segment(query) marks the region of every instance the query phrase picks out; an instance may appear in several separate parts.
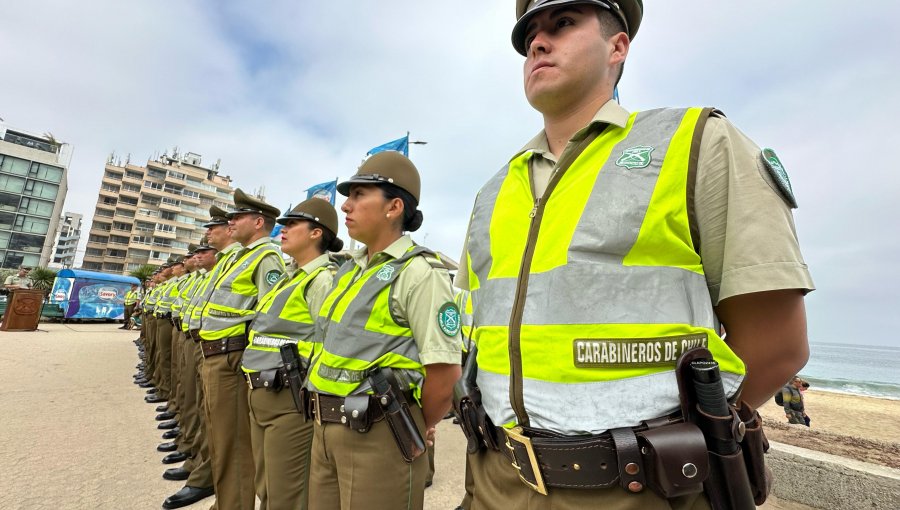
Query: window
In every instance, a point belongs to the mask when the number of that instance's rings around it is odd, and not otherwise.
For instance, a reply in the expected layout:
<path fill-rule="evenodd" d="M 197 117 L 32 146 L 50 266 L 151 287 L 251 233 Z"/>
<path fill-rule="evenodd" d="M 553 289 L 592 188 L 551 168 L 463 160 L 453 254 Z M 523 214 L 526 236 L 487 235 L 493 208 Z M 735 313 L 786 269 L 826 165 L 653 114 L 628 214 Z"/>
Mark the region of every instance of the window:
<path fill-rule="evenodd" d="M 29 179 L 25 185 L 24 194 L 41 198 L 55 199 L 58 192 L 59 186 L 55 184 L 46 183 Z M 115 199 L 107 199 L 104 200 L 105 203 L 111 202 L 115 205 Z"/>
<path fill-rule="evenodd" d="M 126 197 L 122 197 L 120 196 L 118 201 L 122 204 L 133 206 L 137 206 L 138 204 L 138 200 L 134 198 Z"/>
<path fill-rule="evenodd" d="M 49 227 L 49 219 L 36 218 L 23 215 L 18 215 L 15 221 L 15 226 L 17 231 L 41 234 L 46 234 Z"/>
<path fill-rule="evenodd" d="M 158 223 L 155 226 L 155 227 L 157 231 L 168 232 L 175 232 L 176 228 L 174 227 L 175 226 Z"/>
<path fill-rule="evenodd" d="M 123 184 L 121 188 L 125 191 L 134 192 L 140 192 L 141 188 L 140 186 L 129 184 Z"/>
<path fill-rule="evenodd" d="M 0 231 L 0 248 L 7 248 L 9 244 L 9 241 L 11 236 L 11 232 L 4 231 Z"/>
<path fill-rule="evenodd" d="M 112 217 L 114 216 L 114 212 L 109 210 L 103 209 L 99 209 L 98 207 L 95 212 L 95 216 L 106 217 Z"/>
<path fill-rule="evenodd" d="M 166 259 L 169 257 L 169 253 L 165 252 L 156 251 L 152 251 L 151 254 L 151 259 Z"/>
<path fill-rule="evenodd" d="M 42 180 L 58 183 L 61 181 L 64 170 L 61 168 L 49 165 L 33 162 L 29 172 L 29 177 Z"/>
<path fill-rule="evenodd" d="M 9 249 L 32 253 L 40 253 L 43 247 L 44 236 L 31 235 L 22 233 L 13 233 L 10 239 Z"/>
<path fill-rule="evenodd" d="M 155 190 L 162 190 L 164 186 L 160 183 L 156 183 L 151 181 L 144 181 L 144 187 L 147 188 Z"/>
<path fill-rule="evenodd" d="M 172 178 L 181 180 L 185 180 L 186 176 L 184 173 L 173 171 L 168 171 L 168 176 Z"/>
<path fill-rule="evenodd" d="M 148 177 L 161 180 L 164 180 L 166 176 L 166 172 L 154 169 L 148 169 L 147 174 Z"/>
<path fill-rule="evenodd" d="M 150 236 L 133 236 L 132 239 L 133 242 L 141 244 L 152 244 L 152 237 Z"/>
<path fill-rule="evenodd" d="M 199 199 L 200 195 L 196 192 L 188 190 L 182 190 L 181 194 L 184 196 L 189 197 L 195 199 Z"/>
<path fill-rule="evenodd" d="M 160 211 L 160 218 L 166 220 L 171 221 L 175 221 L 177 217 L 177 214 L 173 212 L 165 211 Z"/>
<path fill-rule="evenodd" d="M 115 235 L 111 235 L 109 238 L 109 243 L 116 244 L 128 244 L 129 238 L 127 237 L 119 236 Z"/>
<path fill-rule="evenodd" d="M 10 211 L 14 212 L 18 210 L 19 205 L 21 198 L 20 196 L 6 193 L 0 192 L 0 211 Z"/>
<path fill-rule="evenodd" d="M 146 216 L 153 217 L 159 217 L 159 213 L 158 211 L 154 211 L 144 208 L 138 209 L 138 213 Z"/>
<path fill-rule="evenodd" d="M 142 174 L 144 173 L 128 170 L 126 172 L 126 176 L 129 178 L 139 180 L 143 180 L 144 175 Z"/>
<path fill-rule="evenodd" d="M 52 215 L 54 204 L 53 202 L 49 202 L 26 197 L 22 197 L 18 210 L 25 213 L 48 218 Z"/>
<path fill-rule="evenodd" d="M 158 198 L 152 197 L 148 195 L 142 194 L 141 200 L 144 204 L 155 207 L 159 207 L 160 201 Z"/>
<path fill-rule="evenodd" d="M 122 174 L 120 173 L 112 172 L 108 170 L 106 170 L 104 174 L 104 178 L 107 178 L 115 180 L 121 180 L 122 178 Z"/>
<path fill-rule="evenodd" d="M 180 206 L 180 200 L 169 198 L 164 196 L 161 200 L 162 203 L 174 206 Z"/>
<path fill-rule="evenodd" d="M 93 248 L 87 248 L 85 251 L 85 255 L 88 256 L 98 257 L 102 257 L 104 252 L 103 249 Z"/>
<path fill-rule="evenodd" d="M 98 262 L 84 262 L 83 266 L 82 267 L 87 270 L 93 270 L 98 271 L 102 270 L 102 264 Z"/>
<path fill-rule="evenodd" d="M 24 178 L 0 174 L 0 191 L 7 191 L 13 193 L 21 193 L 25 186 L 25 180 Z"/>
<path fill-rule="evenodd" d="M 109 241 L 107 236 L 103 236 L 91 234 L 88 239 L 89 242 L 93 242 L 101 244 L 105 244 Z"/>
<path fill-rule="evenodd" d="M 0 229 L 5 229 L 10 230 L 13 228 L 14 222 L 16 218 L 16 215 L 10 212 L 0 212 Z"/>
<path fill-rule="evenodd" d="M 2 162 L 0 165 L 0 172 L 8 173 L 22 176 L 26 176 L 28 174 L 31 162 L 26 160 L 9 156 L 4 156 Z"/>

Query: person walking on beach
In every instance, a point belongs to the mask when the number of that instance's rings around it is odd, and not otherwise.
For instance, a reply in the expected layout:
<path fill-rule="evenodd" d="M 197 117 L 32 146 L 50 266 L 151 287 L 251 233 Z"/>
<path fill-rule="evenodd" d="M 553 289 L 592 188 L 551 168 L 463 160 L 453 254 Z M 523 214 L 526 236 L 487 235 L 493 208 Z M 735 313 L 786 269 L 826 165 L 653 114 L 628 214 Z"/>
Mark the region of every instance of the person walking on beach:
<path fill-rule="evenodd" d="M 761 149 L 713 108 L 666 108 L 630 113 L 616 103 L 614 92 L 643 14 L 642 0 L 518 0 L 511 42 L 523 59 L 524 96 L 543 117 L 543 129 L 486 182 L 476 197 L 456 284 L 473 295 L 478 390 L 489 423 L 478 422 L 486 448 L 469 456 L 475 485 L 472 509 L 708 508 L 702 494 L 662 495 L 646 488 L 660 481 L 649 478 L 635 434 L 649 423 L 663 429 L 662 420 L 680 407 L 674 364 L 682 352 L 701 346 L 708 349 L 718 363 L 727 396 L 737 393 L 751 408 L 763 404 L 809 357 L 803 295 L 814 288 L 797 242 L 791 211 L 797 205 L 784 168 L 772 149 Z M 682 466 L 666 459 L 665 471 L 681 473 Z M 728 331 L 727 340 L 718 335 L 722 323 Z"/>
<path fill-rule="evenodd" d="M 799 424 L 809 426 L 808 418 L 805 412 L 805 407 L 802 392 L 809 387 L 809 384 L 802 380 L 799 376 L 795 376 L 789 383 L 782 387 L 781 394 L 782 405 L 785 411 L 786 416 L 790 424 Z"/>

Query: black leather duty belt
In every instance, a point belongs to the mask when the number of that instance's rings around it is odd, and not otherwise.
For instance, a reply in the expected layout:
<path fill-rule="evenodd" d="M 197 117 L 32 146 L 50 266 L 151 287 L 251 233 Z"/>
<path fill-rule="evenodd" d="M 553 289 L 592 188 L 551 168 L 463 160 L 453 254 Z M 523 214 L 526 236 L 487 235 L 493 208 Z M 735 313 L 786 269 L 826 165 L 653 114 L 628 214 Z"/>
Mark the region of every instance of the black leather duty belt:
<path fill-rule="evenodd" d="M 647 453 L 639 442 L 638 434 L 645 433 L 648 429 L 677 431 L 681 425 L 674 418 L 664 417 L 636 428 L 616 428 L 598 435 L 584 436 L 565 436 L 549 431 L 518 426 L 510 429 L 498 427 L 497 432 L 501 452 L 506 456 L 517 471 L 521 481 L 534 490 L 546 496 L 548 487 L 589 489 L 621 486 L 630 492 L 639 493 L 647 486 L 648 478 L 644 457 Z M 700 440 L 700 453 L 705 455 L 702 434 Z M 671 428 L 666 425 L 678 425 Z"/>
<path fill-rule="evenodd" d="M 286 371 L 282 368 L 274 369 L 248 373 L 244 373 L 248 386 L 252 389 L 266 388 L 273 391 L 277 391 L 289 385 Z"/>
<path fill-rule="evenodd" d="M 200 329 L 191 329 L 193 330 L 188 330 L 185 334 L 187 338 L 196 342 L 200 342 L 201 338 L 199 333 Z"/>
<path fill-rule="evenodd" d="M 384 417 L 380 404 L 371 396 L 366 395 L 346 397 L 340 397 L 317 393 L 310 393 L 310 410 L 317 424 L 328 423 L 337 423 L 365 432 L 371 424 L 381 421 Z"/>
<path fill-rule="evenodd" d="M 237 337 L 227 337 L 222 339 L 210 341 L 201 341 L 203 357 L 205 358 L 237 351 L 243 351 L 248 344 L 248 340 L 246 336 L 239 336 Z"/>

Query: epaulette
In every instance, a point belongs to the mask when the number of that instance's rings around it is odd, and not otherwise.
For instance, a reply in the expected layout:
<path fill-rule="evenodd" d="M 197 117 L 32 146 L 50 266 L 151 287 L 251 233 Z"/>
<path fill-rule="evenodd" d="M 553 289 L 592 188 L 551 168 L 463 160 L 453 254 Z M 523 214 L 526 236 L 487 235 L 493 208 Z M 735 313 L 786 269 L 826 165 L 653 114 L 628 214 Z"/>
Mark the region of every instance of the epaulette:
<path fill-rule="evenodd" d="M 444 269 L 448 270 L 451 268 L 442 260 L 438 254 L 423 254 L 423 258 L 430 264 L 432 268 L 439 269 Z"/>

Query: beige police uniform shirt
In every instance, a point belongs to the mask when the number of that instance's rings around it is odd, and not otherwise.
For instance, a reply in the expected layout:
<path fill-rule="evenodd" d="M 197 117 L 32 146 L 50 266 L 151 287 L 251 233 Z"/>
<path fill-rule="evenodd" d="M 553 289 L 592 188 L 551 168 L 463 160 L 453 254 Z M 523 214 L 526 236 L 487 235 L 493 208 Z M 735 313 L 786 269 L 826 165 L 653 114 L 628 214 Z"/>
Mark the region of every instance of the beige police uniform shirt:
<path fill-rule="evenodd" d="M 277 253 L 268 254 L 264 256 L 257 267 L 254 277 L 255 284 L 259 291 L 259 296 L 265 295 L 280 279 L 285 272 L 285 265 L 279 249 Z M 265 236 L 244 247 L 245 252 L 267 243 L 271 243 L 274 247 L 278 248 L 272 241 L 271 237 Z M 278 273 L 275 277 L 270 276 L 275 273 Z M 238 257 L 243 254 L 239 252 Z"/>
<path fill-rule="evenodd" d="M 24 288 L 32 288 L 33 282 L 28 276 L 20 277 L 16 274 L 8 276 L 5 280 L 4 285 L 7 286 L 16 286 Z"/>
<path fill-rule="evenodd" d="M 333 284 L 333 273 L 327 269 L 318 274 L 308 286 L 306 292 L 306 298 L 311 317 L 317 317 L 324 301 Z M 300 271 L 308 275 L 320 267 L 328 264 L 329 258 L 327 254 L 323 254 L 297 269 L 289 275 L 292 280 Z"/>
<path fill-rule="evenodd" d="M 461 361 L 461 338 L 459 332 L 452 336 L 446 335 L 439 326 L 439 312 L 441 307 L 447 303 L 453 303 L 453 294 L 447 269 L 435 269 L 422 257 L 414 257 L 393 283 L 390 301 L 391 311 L 394 317 L 409 324 L 418 347 L 420 361 L 424 365 L 442 363 L 459 365 Z M 404 235 L 380 252 L 373 255 L 369 262 L 366 247 L 351 252 L 352 259 L 363 271 L 371 265 L 383 262 L 387 258 L 392 259 L 401 258 L 414 243 L 408 235 Z"/>
<path fill-rule="evenodd" d="M 714 305 L 729 297 L 756 292 L 784 289 L 800 289 L 807 293 L 815 288 L 800 251 L 791 209 L 782 198 L 762 161 L 760 148 L 724 118 L 712 115 L 706 124 L 701 140 L 695 186 L 695 215 L 699 232 L 701 258 L 711 298 Z M 535 151 L 532 160 L 532 179 L 537 196 L 543 196 L 559 158 L 550 152 L 546 133 L 542 130 L 519 151 Z M 570 150 L 594 129 L 603 129 L 608 123 L 624 128 L 631 114 L 611 99 L 601 107 L 588 126 L 577 132 L 567 144 L 563 154 Z M 465 245 L 455 286 L 468 290 L 468 263 Z"/>

